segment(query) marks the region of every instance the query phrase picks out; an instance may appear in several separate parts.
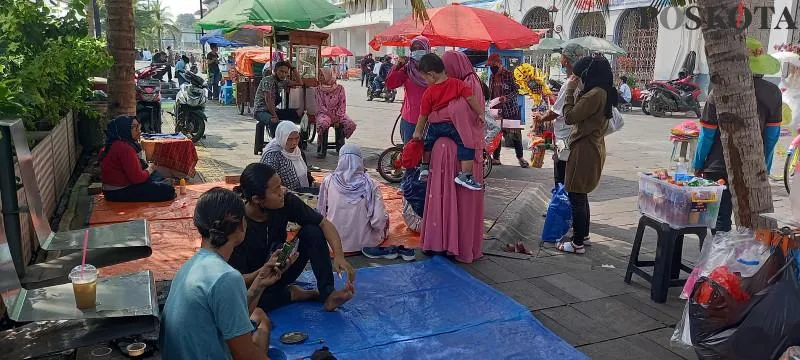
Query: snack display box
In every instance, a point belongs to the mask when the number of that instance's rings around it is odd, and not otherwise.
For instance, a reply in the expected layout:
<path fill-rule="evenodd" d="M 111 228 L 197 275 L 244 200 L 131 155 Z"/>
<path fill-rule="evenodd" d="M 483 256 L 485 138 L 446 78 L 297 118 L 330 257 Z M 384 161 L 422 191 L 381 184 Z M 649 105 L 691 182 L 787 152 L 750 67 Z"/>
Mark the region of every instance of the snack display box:
<path fill-rule="evenodd" d="M 704 186 L 694 186 L 682 185 L 658 178 L 651 174 L 640 174 L 639 181 L 638 210 L 643 214 L 667 223 L 673 228 L 678 229 L 688 227 L 706 226 L 713 229 L 715 226 L 723 191 L 726 187 L 722 185 Z"/>

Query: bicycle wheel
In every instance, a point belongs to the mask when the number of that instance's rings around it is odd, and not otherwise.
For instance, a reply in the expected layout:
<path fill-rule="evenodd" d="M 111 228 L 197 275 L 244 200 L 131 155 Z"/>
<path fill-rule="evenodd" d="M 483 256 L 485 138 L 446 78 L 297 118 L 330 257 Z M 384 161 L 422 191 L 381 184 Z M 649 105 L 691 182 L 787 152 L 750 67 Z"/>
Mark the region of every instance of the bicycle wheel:
<path fill-rule="evenodd" d="M 378 161 L 378 166 L 377 170 L 383 179 L 391 183 L 397 183 L 401 182 L 404 172 L 401 165 L 402 147 L 396 146 L 387 149 L 380 154 Z"/>
<path fill-rule="evenodd" d="M 483 153 L 483 175 L 484 181 L 490 175 L 493 168 L 493 164 L 491 154 L 484 150 Z"/>
<path fill-rule="evenodd" d="M 788 153 L 785 161 L 784 172 L 784 183 L 787 193 L 791 192 L 790 191 L 790 187 L 793 176 L 794 176 L 797 165 L 800 158 L 800 152 L 796 149 L 790 149 Z"/>

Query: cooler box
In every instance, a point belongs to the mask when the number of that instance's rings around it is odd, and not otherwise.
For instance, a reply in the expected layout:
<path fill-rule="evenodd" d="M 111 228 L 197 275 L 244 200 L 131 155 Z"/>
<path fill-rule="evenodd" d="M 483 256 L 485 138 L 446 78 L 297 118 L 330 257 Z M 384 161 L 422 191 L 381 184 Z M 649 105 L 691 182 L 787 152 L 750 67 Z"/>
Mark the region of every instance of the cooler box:
<path fill-rule="evenodd" d="M 639 174 L 638 210 L 643 214 L 663 222 L 670 224 L 672 228 L 678 229 L 688 227 L 706 226 L 713 229 L 715 227 L 721 199 L 724 186 L 713 186 L 701 187 L 679 186 L 645 174 Z"/>

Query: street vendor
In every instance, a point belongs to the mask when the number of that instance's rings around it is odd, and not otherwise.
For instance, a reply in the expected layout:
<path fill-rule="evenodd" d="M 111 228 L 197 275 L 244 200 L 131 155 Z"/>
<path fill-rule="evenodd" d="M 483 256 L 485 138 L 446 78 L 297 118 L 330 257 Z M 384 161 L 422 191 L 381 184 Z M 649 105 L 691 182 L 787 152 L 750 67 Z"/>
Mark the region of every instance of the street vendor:
<path fill-rule="evenodd" d="M 301 86 L 300 77 L 288 62 L 280 61 L 275 64 L 273 75 L 268 75 L 269 66 L 264 66 L 264 75 L 255 93 L 254 100 L 254 117 L 257 121 L 256 134 L 256 149 L 262 150 L 264 142 L 264 130 L 266 127 L 271 137 L 274 137 L 275 130 L 281 120 L 285 120 L 296 122 L 297 118 L 297 112 L 290 109 L 278 109 L 277 105 L 283 101 L 281 94 L 281 90 L 286 90 L 293 86 Z M 294 79 L 289 78 L 294 71 Z"/>
<path fill-rule="evenodd" d="M 141 126 L 134 116 L 123 116 L 117 117 L 108 123 L 106 134 L 106 143 L 99 155 L 103 193 L 107 201 L 116 202 L 156 202 L 172 200 L 176 196 L 174 187 L 168 182 L 144 159 L 142 147 L 139 142 L 141 137 Z"/>
<path fill-rule="evenodd" d="M 518 88 L 512 72 L 505 68 L 502 63 L 500 56 L 496 53 L 489 56 L 487 63 L 491 71 L 491 75 L 489 83 L 491 99 L 500 98 L 499 108 L 500 112 L 500 117 L 505 120 L 521 120 L 521 115 L 517 99 L 518 93 Z M 522 139 L 511 132 L 511 131 L 503 129 L 505 139 L 511 138 L 517 159 L 521 168 L 528 168 L 529 164 L 523 157 Z M 501 165 L 500 158 L 501 147 L 499 145 L 493 155 L 493 165 Z"/>
<path fill-rule="evenodd" d="M 245 199 L 245 213 L 246 231 L 243 242 L 235 248 L 228 262 L 243 274 L 245 284 L 250 287 L 258 278 L 260 269 L 269 262 L 270 255 L 282 247 L 287 240 L 287 226 L 290 221 L 302 226 L 293 241 L 298 241 L 297 248 L 298 256 L 283 263 L 280 281 L 265 289 L 258 303 L 259 307 L 268 311 L 293 303 L 313 300 L 321 302 L 325 311 L 333 311 L 354 297 L 355 271 L 345 258 L 340 235 L 333 224 L 299 198 L 282 186 L 281 176 L 270 166 L 260 163 L 255 163 L 247 166 L 241 174 L 240 185 L 233 189 Z M 309 262 L 316 279 L 316 290 L 306 290 L 294 284 Z M 340 276 L 346 275 L 344 288 L 336 290 L 334 286 L 334 271 Z M 333 254 L 333 262 L 330 255 L 330 248 Z"/>
<path fill-rule="evenodd" d="M 749 53 L 749 64 L 753 77 L 758 115 L 764 147 L 766 169 L 768 175 L 772 164 L 774 150 L 780 136 L 780 126 L 782 119 L 782 94 L 778 86 L 764 79 L 764 74 L 773 74 L 780 71 L 780 62 L 772 56 L 767 53 L 759 41 L 752 38 L 747 38 L 746 43 Z M 696 174 L 713 181 L 724 180 L 727 184 L 728 176 L 718 124 L 717 113 L 712 90 L 705 105 L 701 120 L 701 129 L 693 164 Z M 732 225 L 731 219 L 733 210 L 730 190 L 726 187 L 723 193 L 716 225 L 714 232 L 720 231 L 725 232 L 731 231 Z"/>

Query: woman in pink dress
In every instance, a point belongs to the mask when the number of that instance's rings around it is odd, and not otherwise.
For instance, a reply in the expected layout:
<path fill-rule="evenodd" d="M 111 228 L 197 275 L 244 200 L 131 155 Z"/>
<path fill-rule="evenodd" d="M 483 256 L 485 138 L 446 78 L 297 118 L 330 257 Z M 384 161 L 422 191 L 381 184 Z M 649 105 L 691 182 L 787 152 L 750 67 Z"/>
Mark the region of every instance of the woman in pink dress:
<path fill-rule="evenodd" d="M 484 191 L 473 191 L 456 185 L 453 180 L 460 168 L 456 152 L 456 144 L 448 138 L 439 138 L 432 149 L 430 168 L 421 235 L 424 251 L 444 252 L 455 257 L 458 262 L 470 263 L 482 256 L 484 204 Z M 449 51 L 444 54 L 443 59 L 448 76 L 460 79 L 470 85 L 474 95 L 482 103 L 484 98 L 480 81 L 466 55 L 456 51 Z M 483 138 L 480 133 L 469 134 L 475 141 L 479 141 L 481 145 L 475 153 L 475 166 L 473 166 L 473 178 L 481 184 L 483 180 L 482 167 L 483 161 L 482 150 Z M 441 111 L 432 113 L 431 118 L 436 113 L 440 116 L 458 116 L 460 121 L 474 121 L 475 114 L 467 107 L 459 114 L 445 114 L 446 108 Z"/>
<path fill-rule="evenodd" d="M 321 138 L 331 126 L 343 128 L 345 137 L 350 139 L 356 128 L 356 124 L 346 113 L 346 95 L 344 87 L 337 83 L 336 76 L 331 68 L 324 68 L 320 70 L 320 84 L 317 90 L 316 94 L 318 110 L 316 117 L 316 126 L 319 137 L 318 142 L 322 143 Z"/>

